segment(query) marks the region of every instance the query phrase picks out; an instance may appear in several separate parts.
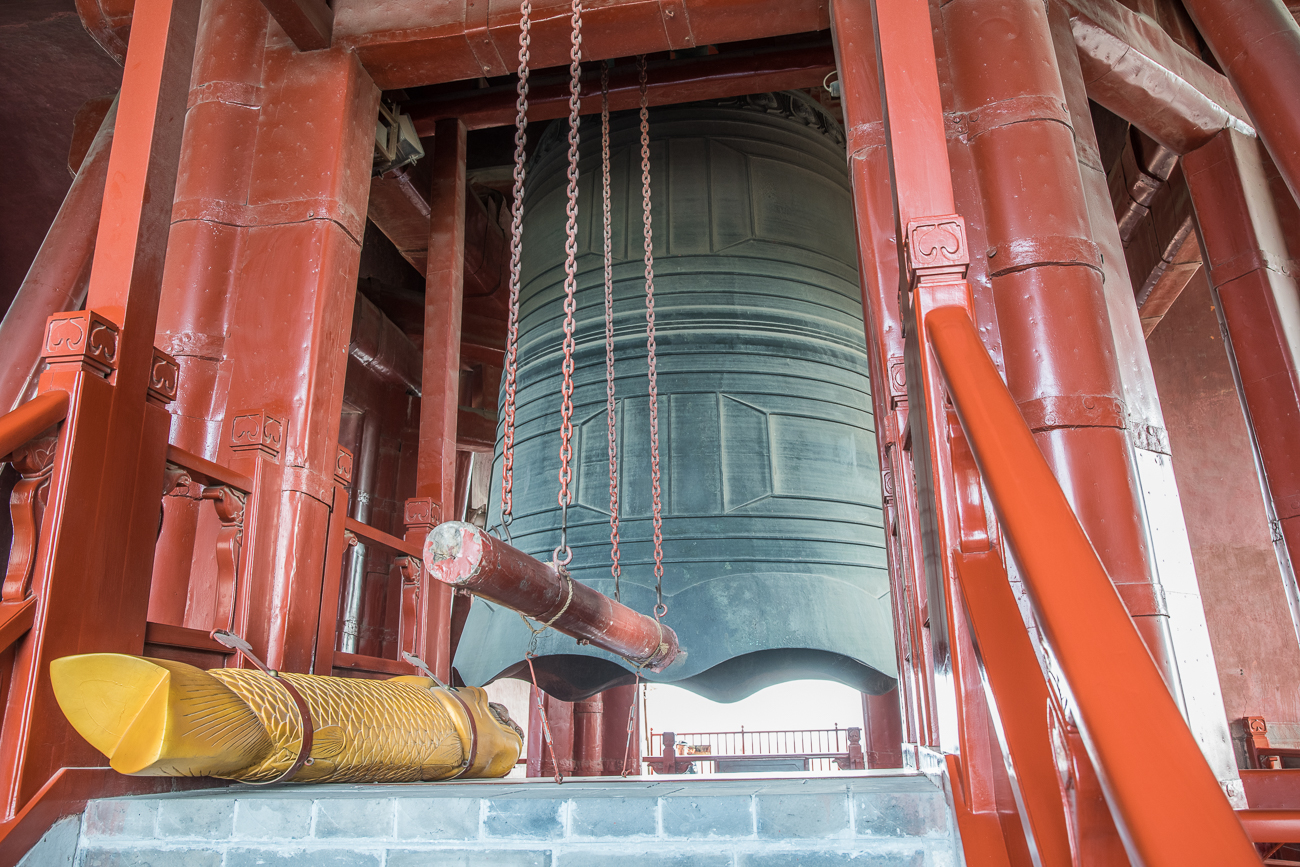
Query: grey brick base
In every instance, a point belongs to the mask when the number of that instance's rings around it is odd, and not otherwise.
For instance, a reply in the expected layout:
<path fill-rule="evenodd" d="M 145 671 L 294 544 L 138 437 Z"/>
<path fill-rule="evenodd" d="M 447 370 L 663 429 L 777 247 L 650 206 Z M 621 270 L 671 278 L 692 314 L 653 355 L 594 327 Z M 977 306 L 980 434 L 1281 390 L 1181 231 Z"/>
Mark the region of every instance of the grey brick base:
<path fill-rule="evenodd" d="M 942 791 L 924 776 L 870 773 L 821 778 L 731 779 L 656 778 L 652 781 L 507 781 L 395 786 L 291 786 L 265 791 L 242 787 L 90 802 L 82 819 L 74 867 L 434 867 L 832 867 L 957 867 L 961 862 L 955 829 Z"/>

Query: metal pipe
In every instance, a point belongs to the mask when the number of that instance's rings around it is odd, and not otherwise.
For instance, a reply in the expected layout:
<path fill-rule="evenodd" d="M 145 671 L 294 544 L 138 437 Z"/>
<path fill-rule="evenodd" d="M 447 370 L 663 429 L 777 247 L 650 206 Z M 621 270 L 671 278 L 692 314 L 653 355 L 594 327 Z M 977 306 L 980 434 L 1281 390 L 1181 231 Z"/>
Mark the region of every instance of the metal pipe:
<path fill-rule="evenodd" d="M 1147 865 L 1182 864 L 1188 851 L 1195 852 L 1197 863 L 1245 865 L 1258 863 L 1254 851 L 1165 685 L 1065 494 L 964 310 L 940 307 L 926 317 L 925 326 L 959 418 L 1021 574 L 1033 611 L 1072 698 L 1083 737 L 1133 861 Z M 1160 773 L 1144 767 L 1148 746 L 1131 735 L 1134 730 L 1162 732 Z"/>
<path fill-rule="evenodd" d="M 40 354 L 46 320 L 53 314 L 78 309 L 84 301 L 90 262 L 94 253 L 118 104 L 116 98 L 104 119 L 41 246 L 0 325 L 0 346 L 4 347 L 4 364 L 0 368 L 0 412 L 14 408 L 24 397 L 40 365 Z"/>
<path fill-rule="evenodd" d="M 535 559 L 473 525 L 456 521 L 442 523 L 429 534 L 424 546 L 424 565 L 434 579 L 524 614 L 541 624 L 548 624 L 557 631 L 627 659 L 631 664 L 661 673 L 677 656 L 680 650 L 675 632 L 655 619 L 636 612 L 589 587 L 559 574 L 553 567 Z"/>
<path fill-rule="evenodd" d="M 1241 99 L 1254 125 L 1296 200 L 1300 202 L 1300 26 L 1281 0 L 1185 0 L 1184 5 Z"/>
<path fill-rule="evenodd" d="M 53 390 L 40 395 L 10 412 L 0 417 L 0 460 L 29 441 L 38 434 L 67 417 L 69 405 L 69 394 L 61 390 Z"/>

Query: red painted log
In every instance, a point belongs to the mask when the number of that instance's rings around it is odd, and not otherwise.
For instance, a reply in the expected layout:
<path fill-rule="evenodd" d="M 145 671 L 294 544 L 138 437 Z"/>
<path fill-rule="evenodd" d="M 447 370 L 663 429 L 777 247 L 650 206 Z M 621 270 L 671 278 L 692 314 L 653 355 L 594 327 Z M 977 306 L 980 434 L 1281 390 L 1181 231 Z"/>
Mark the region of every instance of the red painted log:
<path fill-rule="evenodd" d="M 588 641 L 591 645 L 623 657 L 635 665 L 642 665 L 654 672 L 663 671 L 679 653 L 677 636 L 671 628 L 633 610 L 576 581 L 566 580 L 552 567 L 491 536 L 474 525 L 455 521 L 442 524 L 429 533 L 424 549 L 424 565 L 433 578 L 519 612 L 568 636 Z"/>
<path fill-rule="evenodd" d="M 0 346 L 4 346 L 4 360 L 0 367 L 0 413 L 14 408 L 27 392 L 38 367 L 46 320 L 53 314 L 77 309 L 83 300 L 89 265 L 94 252 L 116 116 L 115 102 L 105 117 L 45 238 L 0 326 Z"/>
<path fill-rule="evenodd" d="M 1250 117 L 1295 198 L 1300 202 L 1300 27 L 1281 0 L 1186 0 L 1185 6 L 1243 102 Z"/>

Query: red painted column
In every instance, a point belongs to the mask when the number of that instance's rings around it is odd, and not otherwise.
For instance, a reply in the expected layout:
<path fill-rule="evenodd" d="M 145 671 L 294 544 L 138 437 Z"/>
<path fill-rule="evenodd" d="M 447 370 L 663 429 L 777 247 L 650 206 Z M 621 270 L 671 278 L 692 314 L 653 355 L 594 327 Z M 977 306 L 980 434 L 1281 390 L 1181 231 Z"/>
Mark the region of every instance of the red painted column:
<path fill-rule="evenodd" d="M 103 761 L 68 726 L 52 694 L 47 673 L 52 658 L 93 651 L 141 653 L 167 440 L 166 401 L 174 390 L 175 363 L 154 349 L 154 332 L 199 8 L 198 0 L 140 0 L 126 61 L 88 291 L 87 311 L 46 340 L 46 356 L 73 355 L 86 360 L 55 365 L 43 376 L 41 388 L 61 387 L 74 395 L 51 492 L 51 513 L 42 534 L 42 553 L 31 588 L 38 602 L 33 629 L 16 647 L 0 742 L 0 807 L 9 818 L 63 766 L 98 765 Z"/>
<path fill-rule="evenodd" d="M 456 430 L 459 401 L 460 353 L 465 243 L 466 151 L 466 129 L 459 120 L 447 120 L 437 123 L 431 169 L 433 176 L 427 273 L 419 453 L 415 496 L 431 499 L 444 519 L 455 519 L 456 467 Z M 426 582 L 417 644 L 428 665 L 440 678 L 449 679 L 451 668 L 450 641 L 452 590 L 440 582 Z M 422 544 L 424 538 L 410 539 Z"/>
<path fill-rule="evenodd" d="M 603 770 L 605 745 L 604 744 L 604 700 L 602 692 L 573 704 L 574 736 L 574 776 L 600 776 Z"/>
<path fill-rule="evenodd" d="M 236 281 L 238 248 L 247 231 L 230 214 L 247 201 L 262 92 L 261 81 L 269 15 L 259 0 L 231 0 L 222 4 L 205 4 L 201 15 L 172 221 L 157 328 L 157 343 L 181 363 L 177 398 L 171 406 L 171 443 L 208 460 L 218 461 L 220 448 L 231 432 L 225 418 L 229 388 L 229 365 L 222 365 L 239 287 Z M 196 536 L 209 505 L 182 494 L 164 499 L 163 530 L 159 538 L 151 588 L 150 621 L 211 629 L 209 624 L 186 622 L 190 586 L 210 585 L 217 578 L 210 548 L 196 552 Z M 239 468 L 252 476 L 251 465 Z"/>
<path fill-rule="evenodd" d="M 1184 4 L 1242 101 L 1259 134 L 1282 174 L 1294 198 L 1300 202 L 1300 26 L 1281 0 L 1185 0 Z"/>
<path fill-rule="evenodd" d="M 264 539 L 250 568 L 248 638 L 274 668 L 309 671 L 322 608 L 332 617 L 338 600 L 321 600 L 327 526 L 332 505 L 348 347 L 373 153 L 374 124 L 380 94 L 353 54 L 337 49 L 301 53 L 273 42 L 266 51 L 259 88 L 261 105 L 253 135 L 247 199 L 241 202 L 195 200 L 191 206 L 245 227 L 232 256 L 234 294 L 218 378 L 228 384 L 219 456 L 222 464 L 238 458 L 225 441 L 232 426 L 253 423 L 261 410 L 282 421 L 282 459 L 258 504 L 276 520 L 258 528 Z"/>
<path fill-rule="evenodd" d="M 115 102 L 104 119 L 40 248 L 0 325 L 0 346 L 4 347 L 3 359 L 0 363 L 0 413 L 9 411 L 27 396 L 39 362 L 46 320 L 55 313 L 78 309 L 83 299 L 98 228 L 116 116 Z"/>
<path fill-rule="evenodd" d="M 1295 445 L 1300 425 L 1300 379 L 1296 359 L 1300 338 L 1294 306 L 1300 283 L 1284 266 L 1289 254 L 1271 197 L 1259 141 L 1226 130 L 1205 146 L 1185 156 L 1183 163 L 1201 236 L 1207 271 L 1228 335 L 1239 378 L 1241 396 L 1253 433 L 1276 515 L 1292 565 L 1300 562 L 1300 452 Z"/>
<path fill-rule="evenodd" d="M 640 695 L 638 685 L 629 685 L 609 688 L 603 692 L 603 761 L 601 773 L 606 776 L 618 776 L 623 774 L 626 767 L 629 776 L 639 776 L 641 772 L 640 711 Z"/>
<path fill-rule="evenodd" d="M 574 703 L 558 701 L 532 685 L 530 692 L 529 707 L 527 777 L 554 777 L 558 761 L 559 772 L 564 778 L 574 774 Z M 553 744 L 548 746 L 537 700 L 540 692 L 545 710 L 546 718 Z"/>
<path fill-rule="evenodd" d="M 906 728 L 909 742 L 936 746 L 929 646 L 922 628 L 927 591 L 921 568 L 919 526 L 915 497 L 909 496 L 912 465 L 902 439 L 908 412 L 902 319 L 899 310 L 899 275 L 894 208 L 875 53 L 875 35 L 869 3 L 836 2 L 831 8 L 838 72 L 847 127 L 850 172 L 853 186 L 861 287 L 872 388 L 872 398 L 885 513 L 885 527 L 901 691 L 908 711 Z"/>
<path fill-rule="evenodd" d="M 1044 6 L 1031 0 L 956 0 L 942 8 L 949 39 L 955 107 L 966 114 L 972 151 L 985 202 L 989 264 L 1010 390 L 1169 684 L 1176 684 L 1165 611 L 1151 572 L 1135 467 L 1126 434 L 1126 411 L 1102 283 L 1101 256 L 1092 238 L 1085 195 L 1077 166 L 1069 114 Z"/>
<path fill-rule="evenodd" d="M 864 740 L 863 747 L 867 769 L 903 767 L 901 747 L 902 733 L 898 709 L 899 693 L 897 689 L 878 696 L 863 694 L 864 728 Z"/>

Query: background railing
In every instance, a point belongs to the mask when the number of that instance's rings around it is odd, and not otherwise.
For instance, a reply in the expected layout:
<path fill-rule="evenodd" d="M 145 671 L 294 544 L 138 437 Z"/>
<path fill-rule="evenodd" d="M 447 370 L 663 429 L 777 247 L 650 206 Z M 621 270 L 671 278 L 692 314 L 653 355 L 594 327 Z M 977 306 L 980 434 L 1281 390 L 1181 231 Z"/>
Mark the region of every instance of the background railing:
<path fill-rule="evenodd" d="M 649 729 L 643 760 L 657 773 L 718 773 L 779 770 L 821 772 L 865 768 L 861 742 L 861 728 L 841 728 L 836 726 L 830 729 L 733 731 L 725 732 L 664 732 L 657 734 Z M 670 748 L 674 755 L 668 759 Z"/>

